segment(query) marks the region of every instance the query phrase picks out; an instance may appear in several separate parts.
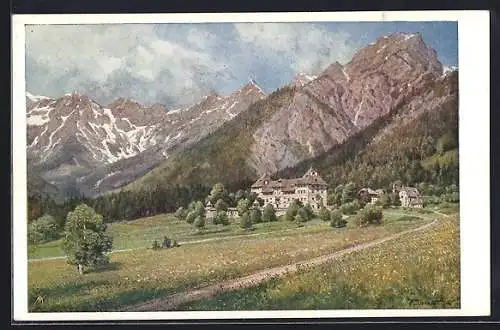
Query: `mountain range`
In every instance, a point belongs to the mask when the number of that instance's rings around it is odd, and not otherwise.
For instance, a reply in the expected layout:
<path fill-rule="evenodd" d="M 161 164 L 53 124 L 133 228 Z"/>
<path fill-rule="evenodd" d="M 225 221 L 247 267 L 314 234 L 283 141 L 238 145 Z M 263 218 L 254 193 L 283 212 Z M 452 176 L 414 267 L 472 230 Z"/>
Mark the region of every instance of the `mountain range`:
<path fill-rule="evenodd" d="M 105 106 L 75 92 L 56 99 L 26 93 L 28 146 L 28 164 L 33 177 L 30 189 L 54 194 L 54 186 L 63 195 L 76 191 L 91 196 L 118 189 L 141 189 L 159 184 L 199 184 L 210 185 L 219 182 L 236 187 L 245 186 L 264 173 L 276 173 L 330 153 L 370 130 L 370 143 L 413 121 L 424 113 L 435 111 L 457 97 L 458 87 L 453 78 L 457 68 L 443 68 L 435 51 L 425 43 L 419 33 L 396 33 L 380 38 L 357 52 L 345 66 L 335 61 L 317 76 L 299 72 L 291 82 L 268 95 L 252 80 L 226 97 L 213 92 L 194 105 L 179 109 L 167 109 L 160 104 L 144 105 L 130 99 L 120 98 Z"/>

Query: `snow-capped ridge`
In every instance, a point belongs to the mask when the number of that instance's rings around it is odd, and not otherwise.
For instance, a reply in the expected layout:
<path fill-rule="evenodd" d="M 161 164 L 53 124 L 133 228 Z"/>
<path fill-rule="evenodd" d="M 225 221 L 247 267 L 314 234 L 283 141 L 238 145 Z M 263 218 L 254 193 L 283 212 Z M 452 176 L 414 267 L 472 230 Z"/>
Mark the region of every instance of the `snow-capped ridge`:
<path fill-rule="evenodd" d="M 254 79 L 250 78 L 252 79 L 249 79 L 249 81 L 247 85 L 253 86 L 254 87 L 258 89 L 261 94 L 266 95 L 266 94 L 263 90 L 257 83 Z"/>
<path fill-rule="evenodd" d="M 40 101 L 41 100 L 46 100 L 51 99 L 50 97 L 39 95 L 34 95 L 29 92 L 26 92 L 26 97 L 28 97 L 31 101 L 36 102 Z"/>
<path fill-rule="evenodd" d="M 458 66 L 454 66 L 452 65 L 450 66 L 443 66 L 443 74 L 445 74 L 449 72 L 457 71 L 458 70 Z"/>

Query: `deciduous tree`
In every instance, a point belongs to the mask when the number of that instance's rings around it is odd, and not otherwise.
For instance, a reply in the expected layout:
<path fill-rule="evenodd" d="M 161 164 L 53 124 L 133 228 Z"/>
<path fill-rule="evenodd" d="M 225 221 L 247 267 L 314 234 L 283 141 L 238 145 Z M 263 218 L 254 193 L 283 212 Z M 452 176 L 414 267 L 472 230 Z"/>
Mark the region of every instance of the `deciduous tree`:
<path fill-rule="evenodd" d="M 103 222 L 101 215 L 97 213 L 90 207 L 85 204 L 81 204 L 74 209 L 74 211 L 68 213 L 65 228 L 63 247 L 70 264 L 77 265 L 79 273 L 83 274 L 83 267 L 94 267 L 98 265 L 107 263 L 109 260 L 104 253 L 110 251 L 112 247 L 112 238 L 106 234 L 106 226 Z"/>

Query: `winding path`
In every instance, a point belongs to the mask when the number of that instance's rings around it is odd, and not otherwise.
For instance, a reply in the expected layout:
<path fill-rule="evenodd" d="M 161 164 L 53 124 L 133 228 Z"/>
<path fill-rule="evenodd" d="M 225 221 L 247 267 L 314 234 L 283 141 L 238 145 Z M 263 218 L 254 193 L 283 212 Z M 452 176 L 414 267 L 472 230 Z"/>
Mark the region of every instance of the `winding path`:
<path fill-rule="evenodd" d="M 121 310 L 130 312 L 157 311 L 165 311 L 172 310 L 185 303 L 189 302 L 213 297 L 220 293 L 255 286 L 271 278 L 283 276 L 297 271 L 305 267 L 315 266 L 338 259 L 347 254 L 375 246 L 402 236 L 411 233 L 424 230 L 434 225 L 438 222 L 438 217 L 434 221 L 413 229 L 408 230 L 383 238 L 373 241 L 356 245 L 336 252 L 306 260 L 301 262 L 265 269 L 247 276 L 228 280 L 199 289 L 182 292 L 164 297 L 155 299 L 139 304 L 129 306 Z M 448 215 L 434 211 L 435 213 L 448 218 Z"/>

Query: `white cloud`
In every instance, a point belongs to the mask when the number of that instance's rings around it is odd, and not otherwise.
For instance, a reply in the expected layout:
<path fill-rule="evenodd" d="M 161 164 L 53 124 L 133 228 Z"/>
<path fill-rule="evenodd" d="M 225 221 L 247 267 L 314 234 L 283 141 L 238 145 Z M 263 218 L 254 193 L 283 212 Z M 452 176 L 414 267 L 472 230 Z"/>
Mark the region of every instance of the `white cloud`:
<path fill-rule="evenodd" d="M 186 39 L 189 44 L 199 49 L 203 49 L 205 50 L 214 46 L 216 42 L 217 37 L 213 34 L 209 32 L 199 28 L 192 28 L 188 31 Z"/>
<path fill-rule="evenodd" d="M 158 102 L 173 106 L 196 102 L 211 90 L 230 92 L 244 84 L 250 75 L 270 81 L 272 87 L 280 85 L 287 80 L 289 71 L 316 73 L 335 60 L 344 61 L 350 57 L 353 47 L 348 41 L 348 34 L 334 33 L 319 25 L 278 23 L 257 24 L 243 23 L 234 25 L 228 24 L 218 26 L 198 24 L 160 25 L 146 24 L 73 25 L 48 25 L 28 26 L 26 30 L 27 70 L 27 89 L 33 93 L 57 97 L 73 90 L 86 94 L 104 104 L 122 96 L 134 98 L 143 103 Z"/>
<path fill-rule="evenodd" d="M 272 53 L 285 58 L 290 62 L 290 66 L 294 71 L 317 73 L 334 61 L 345 62 L 349 60 L 357 46 L 352 44 L 347 33 L 338 33 L 332 32 L 323 27 L 316 25 L 296 23 L 294 24 L 266 23 L 243 23 L 235 25 L 236 30 L 242 42 L 258 47 L 263 51 Z"/>
<path fill-rule="evenodd" d="M 207 44 L 210 39 L 199 36 L 193 31 L 188 35 L 190 42 L 197 42 L 197 49 L 171 41 L 161 39 L 155 31 L 153 25 L 84 25 L 32 26 L 27 28 L 27 57 L 36 67 L 40 67 L 51 76 L 45 77 L 52 86 L 54 97 L 62 86 L 57 86 L 58 82 L 62 85 L 71 81 L 78 87 L 78 81 L 87 83 L 91 82 L 112 88 L 113 84 L 109 84 L 109 79 L 113 79 L 119 71 L 124 71 L 132 78 L 141 80 L 144 87 L 160 79 L 160 75 L 167 72 L 175 83 L 157 89 L 157 93 L 164 93 L 166 88 L 171 97 L 181 93 L 185 88 L 197 88 L 196 75 L 196 69 L 218 71 L 223 66 L 218 63 L 207 53 L 199 47 Z M 68 72 L 75 73 L 75 77 L 67 78 Z M 194 95 L 204 91 L 193 91 Z M 35 76 L 38 72 L 28 72 Z"/>

